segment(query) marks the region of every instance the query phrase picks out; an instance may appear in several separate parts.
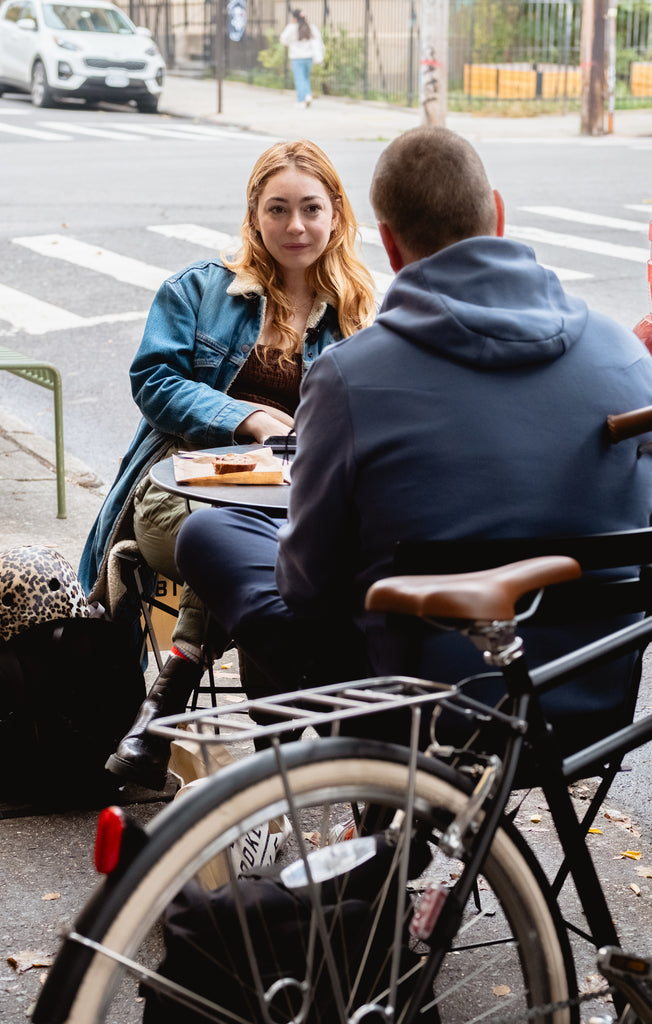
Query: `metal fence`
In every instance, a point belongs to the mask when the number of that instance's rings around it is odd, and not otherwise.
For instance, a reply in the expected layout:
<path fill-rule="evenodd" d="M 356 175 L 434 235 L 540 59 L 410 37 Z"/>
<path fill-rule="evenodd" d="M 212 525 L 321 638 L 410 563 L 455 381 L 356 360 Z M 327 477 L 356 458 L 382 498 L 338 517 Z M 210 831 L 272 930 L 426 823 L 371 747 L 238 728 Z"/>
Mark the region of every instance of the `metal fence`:
<path fill-rule="evenodd" d="M 449 29 L 449 96 L 464 99 L 567 99 L 579 95 L 579 64 L 582 0 L 450 0 Z M 275 87 L 292 88 L 292 77 L 286 51 L 278 37 L 295 4 L 283 0 L 119 0 L 135 22 L 149 26 L 171 69 L 210 74 L 218 69 L 221 76 Z M 322 32 L 326 54 L 324 64 L 313 69 L 313 91 L 416 105 L 420 98 L 420 0 L 306 0 L 301 9 Z M 652 60 L 652 0 L 619 0 L 617 20 L 617 76 L 621 90 L 652 97 L 652 68 L 639 74 L 638 90 L 632 87 L 632 68 Z"/>

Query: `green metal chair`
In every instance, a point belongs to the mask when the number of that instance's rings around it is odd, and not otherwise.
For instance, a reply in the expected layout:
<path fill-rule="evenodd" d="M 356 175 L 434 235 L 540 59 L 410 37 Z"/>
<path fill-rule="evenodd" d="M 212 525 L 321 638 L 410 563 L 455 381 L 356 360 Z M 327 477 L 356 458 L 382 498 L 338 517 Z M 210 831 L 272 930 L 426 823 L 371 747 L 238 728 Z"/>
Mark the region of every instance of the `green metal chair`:
<path fill-rule="evenodd" d="M 54 399 L 54 416 L 57 492 L 57 518 L 66 518 L 65 476 L 64 463 L 63 416 L 61 375 L 53 365 L 0 346 L 0 368 L 52 391 Z"/>

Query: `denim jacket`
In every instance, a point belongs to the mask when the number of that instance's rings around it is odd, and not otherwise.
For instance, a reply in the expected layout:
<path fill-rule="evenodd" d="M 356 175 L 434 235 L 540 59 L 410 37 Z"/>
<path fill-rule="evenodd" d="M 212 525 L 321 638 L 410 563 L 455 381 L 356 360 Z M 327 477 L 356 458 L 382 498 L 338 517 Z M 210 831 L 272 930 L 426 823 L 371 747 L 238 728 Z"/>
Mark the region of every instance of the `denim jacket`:
<path fill-rule="evenodd" d="M 133 493 L 138 483 L 175 440 L 192 449 L 234 444 L 234 431 L 252 411 L 251 406 L 229 397 L 228 390 L 253 349 L 264 323 L 266 300 L 259 285 L 247 275 L 236 275 L 215 258 L 195 263 L 166 280 L 158 291 L 150 311 L 140 346 L 130 369 L 131 391 L 143 417 L 84 546 L 78 574 L 86 592 L 91 594 L 110 549 L 117 540 L 132 536 Z M 303 366 L 305 371 L 328 344 L 341 339 L 336 310 L 322 301 L 313 306 L 303 341 Z M 93 597 L 102 600 L 102 593 L 93 593 Z"/>

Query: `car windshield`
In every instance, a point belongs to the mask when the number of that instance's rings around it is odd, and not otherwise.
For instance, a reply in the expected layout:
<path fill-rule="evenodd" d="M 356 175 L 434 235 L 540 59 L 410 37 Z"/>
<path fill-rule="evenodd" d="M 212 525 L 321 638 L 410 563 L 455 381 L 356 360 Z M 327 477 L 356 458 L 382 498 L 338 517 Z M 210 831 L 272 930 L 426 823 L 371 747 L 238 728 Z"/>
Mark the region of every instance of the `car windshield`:
<path fill-rule="evenodd" d="M 45 22 L 48 27 L 60 30 L 67 30 L 83 32 L 100 32 L 118 34 L 133 34 L 134 30 L 119 10 L 112 8 L 58 4 L 45 4 L 43 8 Z"/>

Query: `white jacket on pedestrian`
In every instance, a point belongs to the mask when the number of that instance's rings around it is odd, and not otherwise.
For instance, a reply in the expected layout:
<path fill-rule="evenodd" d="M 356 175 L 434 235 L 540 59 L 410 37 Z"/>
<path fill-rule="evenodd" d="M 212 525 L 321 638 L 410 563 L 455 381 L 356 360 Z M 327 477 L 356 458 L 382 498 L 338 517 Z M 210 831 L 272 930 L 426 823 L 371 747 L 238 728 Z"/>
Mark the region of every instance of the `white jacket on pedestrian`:
<path fill-rule="evenodd" d="M 280 36 L 280 44 L 289 47 L 289 59 L 312 59 L 314 63 L 321 64 L 324 58 L 324 47 L 319 30 L 310 22 L 311 38 L 307 39 L 299 39 L 298 33 L 299 25 L 295 22 L 290 22 L 283 30 Z"/>

